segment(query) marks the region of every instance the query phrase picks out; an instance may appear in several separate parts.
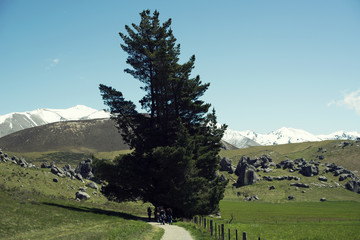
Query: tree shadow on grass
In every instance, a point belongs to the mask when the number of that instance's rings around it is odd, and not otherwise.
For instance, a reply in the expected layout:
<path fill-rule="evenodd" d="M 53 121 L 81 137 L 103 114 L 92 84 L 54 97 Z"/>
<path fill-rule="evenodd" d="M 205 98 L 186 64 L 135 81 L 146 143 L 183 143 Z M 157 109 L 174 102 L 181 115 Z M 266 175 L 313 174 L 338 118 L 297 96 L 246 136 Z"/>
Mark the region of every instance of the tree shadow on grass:
<path fill-rule="evenodd" d="M 129 220 L 147 220 L 144 218 L 138 217 L 130 214 L 119 212 L 97 208 L 88 207 L 82 206 L 69 206 L 56 203 L 44 202 L 42 203 L 46 205 L 58 207 L 74 211 L 90 213 L 100 214 L 104 215 L 117 217 Z"/>

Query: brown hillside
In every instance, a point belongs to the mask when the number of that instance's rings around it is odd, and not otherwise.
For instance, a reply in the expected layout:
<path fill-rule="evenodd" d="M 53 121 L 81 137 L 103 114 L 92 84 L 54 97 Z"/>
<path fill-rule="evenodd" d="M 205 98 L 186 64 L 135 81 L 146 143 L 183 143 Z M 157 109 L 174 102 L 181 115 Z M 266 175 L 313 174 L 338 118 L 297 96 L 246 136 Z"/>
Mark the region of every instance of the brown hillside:
<path fill-rule="evenodd" d="M 96 119 L 92 120 L 70 121 L 53 123 L 37 127 L 22 130 L 0 138 L 0 146 L 3 150 L 20 153 L 25 152 L 61 151 L 103 152 L 130 149 L 123 141 L 121 135 L 116 128 L 113 121 L 109 119 Z"/>

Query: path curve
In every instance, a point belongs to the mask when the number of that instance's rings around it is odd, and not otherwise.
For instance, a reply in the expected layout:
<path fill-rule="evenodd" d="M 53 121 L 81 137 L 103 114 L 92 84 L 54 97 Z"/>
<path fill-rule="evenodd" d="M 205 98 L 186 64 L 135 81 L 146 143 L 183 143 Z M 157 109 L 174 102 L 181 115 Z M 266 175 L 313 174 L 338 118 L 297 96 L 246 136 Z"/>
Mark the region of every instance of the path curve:
<path fill-rule="evenodd" d="M 181 227 L 173 225 L 167 225 L 169 224 L 163 225 L 162 224 L 155 222 L 148 223 L 154 226 L 163 228 L 165 231 L 165 232 L 161 240 L 193 240 L 193 239 L 188 231 Z"/>

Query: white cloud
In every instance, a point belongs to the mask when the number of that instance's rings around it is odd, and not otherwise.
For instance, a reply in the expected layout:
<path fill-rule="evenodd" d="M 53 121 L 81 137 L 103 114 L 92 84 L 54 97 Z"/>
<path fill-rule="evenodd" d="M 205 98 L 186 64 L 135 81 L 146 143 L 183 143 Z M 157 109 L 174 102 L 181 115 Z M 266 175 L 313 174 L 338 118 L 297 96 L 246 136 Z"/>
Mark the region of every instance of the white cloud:
<path fill-rule="evenodd" d="M 343 99 L 338 101 L 332 101 L 327 104 L 328 107 L 334 105 L 339 106 L 343 106 L 347 107 L 356 111 L 356 113 L 360 115 L 360 89 L 357 89 L 359 90 L 349 93 L 345 93 Z"/>
<path fill-rule="evenodd" d="M 53 58 L 55 59 L 50 59 L 46 60 L 48 61 L 48 67 L 47 65 L 46 69 L 49 70 L 55 67 L 60 61 L 60 59 L 58 58 Z"/>
<path fill-rule="evenodd" d="M 333 100 L 326 105 L 329 107 L 333 105 L 336 105 L 336 101 Z"/>
<path fill-rule="evenodd" d="M 346 95 L 345 96 L 343 101 L 344 105 L 345 105 L 352 109 L 355 109 L 356 113 L 359 114 L 360 114 L 360 89 L 356 91 Z"/>

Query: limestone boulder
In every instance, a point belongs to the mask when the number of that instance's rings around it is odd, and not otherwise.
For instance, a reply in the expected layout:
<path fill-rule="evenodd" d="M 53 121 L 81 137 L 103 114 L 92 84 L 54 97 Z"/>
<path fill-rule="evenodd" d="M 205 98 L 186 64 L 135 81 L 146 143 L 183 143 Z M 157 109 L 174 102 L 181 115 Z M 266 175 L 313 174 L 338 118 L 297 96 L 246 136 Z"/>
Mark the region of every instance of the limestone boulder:
<path fill-rule="evenodd" d="M 77 191 L 79 192 L 76 192 L 76 198 L 82 200 L 88 200 L 90 199 L 90 195 L 89 195 L 85 192 L 81 191 Z"/>

